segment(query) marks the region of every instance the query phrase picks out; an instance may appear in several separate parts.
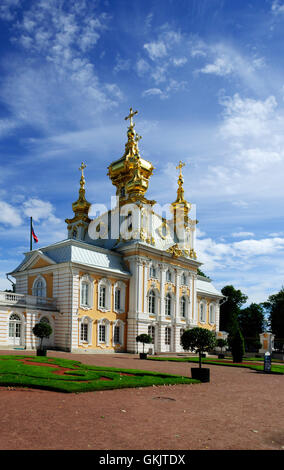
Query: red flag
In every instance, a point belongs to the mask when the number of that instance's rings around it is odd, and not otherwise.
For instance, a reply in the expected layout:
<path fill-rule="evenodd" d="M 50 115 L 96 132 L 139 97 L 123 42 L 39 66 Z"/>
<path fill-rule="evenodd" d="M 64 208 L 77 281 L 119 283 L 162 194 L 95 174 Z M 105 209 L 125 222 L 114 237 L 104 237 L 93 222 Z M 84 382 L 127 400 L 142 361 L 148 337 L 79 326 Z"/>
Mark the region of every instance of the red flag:
<path fill-rule="evenodd" d="M 32 230 L 32 234 L 33 238 L 36 243 L 38 242 L 38 238 L 35 233 L 33 229 L 33 227 L 31 228 Z"/>

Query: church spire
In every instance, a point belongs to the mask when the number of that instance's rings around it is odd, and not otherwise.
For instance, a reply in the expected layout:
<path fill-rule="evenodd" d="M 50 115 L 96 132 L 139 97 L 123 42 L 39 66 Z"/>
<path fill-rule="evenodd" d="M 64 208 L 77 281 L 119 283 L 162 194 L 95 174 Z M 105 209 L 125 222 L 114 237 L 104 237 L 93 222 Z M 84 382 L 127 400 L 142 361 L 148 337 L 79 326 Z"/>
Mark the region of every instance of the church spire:
<path fill-rule="evenodd" d="M 84 169 L 86 168 L 86 164 L 82 161 L 80 168 L 79 166 L 79 171 L 81 171 L 80 185 L 79 192 L 79 196 L 77 200 L 72 204 L 72 209 L 74 213 L 74 217 L 71 219 L 65 219 L 65 221 L 68 225 L 68 233 L 69 237 L 84 239 L 84 233 L 83 228 L 85 229 L 91 220 L 88 216 L 88 214 L 91 204 L 86 200 L 85 195 L 85 184 Z"/>
<path fill-rule="evenodd" d="M 138 144 L 142 137 L 134 130 L 135 124 L 133 121 L 133 117 L 138 114 L 138 111 L 134 111 L 131 106 L 129 115 L 124 118 L 127 122 L 129 119 L 129 126 L 127 132 L 127 141 L 125 145 L 125 150 L 123 155 L 120 159 L 113 162 L 108 168 L 108 175 L 117 189 L 116 193 L 120 200 L 120 204 L 126 203 L 139 202 L 145 203 L 153 205 L 156 201 L 149 201 L 144 196 L 148 188 L 149 180 L 154 168 L 152 163 L 142 158 L 140 154 Z"/>
<path fill-rule="evenodd" d="M 190 211 L 191 205 L 192 204 L 188 203 L 184 197 L 184 190 L 183 186 L 184 182 L 182 171 L 182 169 L 185 165 L 186 164 L 180 161 L 178 166 L 176 166 L 176 169 L 179 169 L 178 187 L 177 192 L 177 197 L 175 201 L 171 204 L 174 212 L 175 214 L 177 213 L 183 216 L 187 219 L 189 211 Z"/>

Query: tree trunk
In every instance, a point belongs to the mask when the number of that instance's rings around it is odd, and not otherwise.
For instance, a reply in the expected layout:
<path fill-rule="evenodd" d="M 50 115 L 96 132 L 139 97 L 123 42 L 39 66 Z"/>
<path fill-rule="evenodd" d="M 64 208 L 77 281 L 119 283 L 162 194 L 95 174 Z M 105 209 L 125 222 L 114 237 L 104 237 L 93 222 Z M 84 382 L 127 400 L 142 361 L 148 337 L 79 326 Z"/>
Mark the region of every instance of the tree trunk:
<path fill-rule="evenodd" d="M 199 368 L 201 368 L 202 361 L 201 354 L 202 354 L 200 350 L 199 353 Z"/>

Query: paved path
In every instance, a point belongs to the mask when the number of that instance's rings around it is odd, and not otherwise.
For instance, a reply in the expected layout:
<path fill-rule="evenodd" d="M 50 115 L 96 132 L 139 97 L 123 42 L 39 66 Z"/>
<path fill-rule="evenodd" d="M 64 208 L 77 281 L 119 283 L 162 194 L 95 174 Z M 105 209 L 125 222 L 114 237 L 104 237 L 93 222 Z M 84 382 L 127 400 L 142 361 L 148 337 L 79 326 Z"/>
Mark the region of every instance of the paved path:
<path fill-rule="evenodd" d="M 0 391 L 0 449 L 47 449 L 154 450 L 198 450 L 202 449 L 223 450 L 284 450 L 284 422 L 283 417 L 284 377 L 279 375 L 268 375 L 245 369 L 210 365 L 211 383 L 100 391 L 77 394 L 66 394 L 35 390 L 8 390 L 2 387 Z M 140 360 L 137 355 L 124 354 L 100 355 L 80 355 L 49 351 L 48 356 L 68 358 L 95 365 L 152 370 L 190 376 L 191 364 L 181 363 L 148 361 Z M 17 352 L 15 354 L 26 354 L 35 355 L 35 352 Z M 10 351 L 0 351 L 0 354 L 10 354 Z"/>

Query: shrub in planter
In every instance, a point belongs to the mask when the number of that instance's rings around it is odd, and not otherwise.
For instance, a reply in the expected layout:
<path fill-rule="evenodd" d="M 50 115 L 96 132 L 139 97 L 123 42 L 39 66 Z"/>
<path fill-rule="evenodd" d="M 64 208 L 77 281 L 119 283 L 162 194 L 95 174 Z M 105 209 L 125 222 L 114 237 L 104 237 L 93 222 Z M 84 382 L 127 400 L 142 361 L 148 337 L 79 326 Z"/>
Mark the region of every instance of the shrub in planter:
<path fill-rule="evenodd" d="M 140 354 L 140 359 L 147 359 L 147 353 L 144 352 L 144 346 L 146 344 L 152 343 L 152 337 L 150 335 L 146 334 L 141 334 L 136 337 L 136 341 L 139 342 L 143 343 L 143 352 L 141 353 Z"/>
<path fill-rule="evenodd" d="M 184 350 L 189 350 L 197 352 L 199 355 L 199 371 L 195 368 L 191 369 L 192 374 L 192 378 L 196 378 L 204 382 L 208 382 L 210 379 L 209 372 L 211 371 L 208 369 L 201 369 L 202 363 L 202 354 L 214 348 L 216 344 L 216 339 L 214 333 L 204 328 L 196 327 L 185 331 L 181 337 L 181 344 Z"/>
<path fill-rule="evenodd" d="M 223 353 L 223 348 L 228 344 L 226 340 L 221 338 L 217 339 L 217 344 L 215 345 L 221 349 L 221 353 L 218 354 L 218 358 L 224 359 L 223 358 L 226 356 Z"/>
<path fill-rule="evenodd" d="M 51 334 L 52 333 L 52 329 L 49 323 L 43 322 L 39 322 L 33 327 L 32 331 L 35 336 L 41 339 L 40 345 L 37 349 L 37 356 L 46 356 L 46 349 L 43 348 L 43 340 L 44 338 L 48 338 Z"/>

